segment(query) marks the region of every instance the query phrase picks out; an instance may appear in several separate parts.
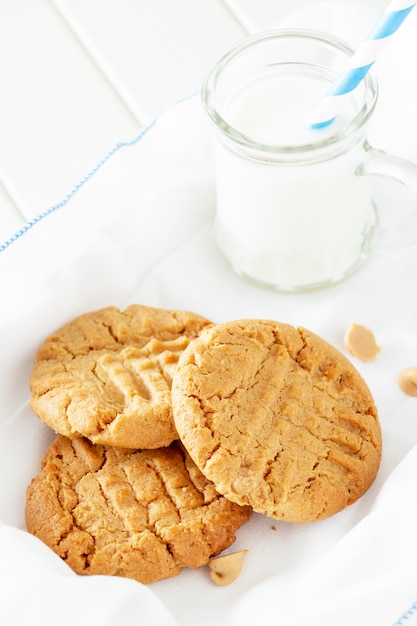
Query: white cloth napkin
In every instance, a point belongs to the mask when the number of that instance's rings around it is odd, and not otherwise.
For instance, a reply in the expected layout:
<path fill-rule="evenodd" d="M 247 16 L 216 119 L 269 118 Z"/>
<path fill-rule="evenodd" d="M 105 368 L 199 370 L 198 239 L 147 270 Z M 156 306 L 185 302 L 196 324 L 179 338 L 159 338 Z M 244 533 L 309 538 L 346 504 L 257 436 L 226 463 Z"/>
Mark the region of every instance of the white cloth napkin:
<path fill-rule="evenodd" d="M 231 626 L 270 622 L 295 626 L 366 625 L 391 626 L 413 622 L 412 612 L 406 613 L 417 599 L 417 509 L 417 399 L 404 395 L 396 385 L 400 369 L 417 363 L 417 247 L 376 254 L 355 277 L 327 291 L 300 295 L 275 294 L 246 284 L 233 274 L 213 244 L 210 226 L 214 203 L 209 130 L 197 95 L 167 109 L 135 144 L 117 149 L 71 196 L 71 200 L 26 231 L 0 255 L 1 292 L 0 323 L 1 366 L 0 395 L 0 622 L 9 625 L 26 623 L 46 625 L 74 623 L 105 626 L 124 624 L 199 626 L 222 624 Z M 237 542 L 228 550 L 249 549 L 242 574 L 232 586 L 217 588 L 210 580 L 206 569 L 188 570 L 173 579 L 145 587 L 133 581 L 103 577 L 78 577 L 42 543 L 24 532 L 25 489 L 38 468 L 53 433 L 39 423 L 28 407 L 28 382 L 35 352 L 47 335 L 74 316 L 110 304 L 122 307 L 132 302 L 192 310 L 218 321 L 247 317 L 271 318 L 307 327 L 343 350 L 342 337 L 350 321 L 365 324 L 374 331 L 382 351 L 373 363 L 354 362 L 371 389 L 379 409 L 384 441 L 382 465 L 373 487 L 356 503 L 332 518 L 311 525 L 284 524 L 256 514 L 238 533 Z M 378 67 L 382 86 L 396 73 L 396 90 L 383 88 L 379 106 L 386 117 L 375 114 L 372 129 L 373 142 L 417 161 L 415 95 L 410 91 L 407 76 L 417 68 L 413 30 L 417 16 L 411 15 L 398 44 L 393 41 L 389 59 Z M 356 32 L 348 3 L 338 3 L 340 23 Z M 322 22 L 325 26 L 329 3 L 320 3 Z"/>

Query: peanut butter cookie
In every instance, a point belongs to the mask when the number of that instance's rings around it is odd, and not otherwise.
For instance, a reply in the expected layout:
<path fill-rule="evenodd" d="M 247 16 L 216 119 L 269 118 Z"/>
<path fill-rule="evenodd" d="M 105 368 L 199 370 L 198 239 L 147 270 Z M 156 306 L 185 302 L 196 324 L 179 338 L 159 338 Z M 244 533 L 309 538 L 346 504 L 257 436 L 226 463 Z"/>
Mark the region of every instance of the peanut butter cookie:
<path fill-rule="evenodd" d="M 175 423 L 182 442 L 206 478 L 214 482 L 217 490 L 231 500 L 241 505 L 250 505 L 256 511 L 278 519 L 294 522 L 306 522 L 328 517 L 358 499 L 369 487 L 375 478 L 381 458 L 381 435 L 376 408 L 370 392 L 364 381 L 348 359 L 322 339 L 307 330 L 272 321 L 256 320 L 242 320 L 217 325 L 203 331 L 181 355 L 171 388 Z"/>
<path fill-rule="evenodd" d="M 67 324 L 48 338 L 37 353 L 30 381 L 32 395 L 31 406 L 36 415 L 56 432 L 72 438 L 84 436 L 97 444 L 150 449 L 168 445 L 177 438 L 171 408 L 171 382 L 180 352 L 211 322 L 191 312 L 173 311 L 132 304 L 123 312 L 115 307 L 109 307 L 82 315 Z"/>
<path fill-rule="evenodd" d="M 234 542 L 236 530 L 250 518 L 250 507 L 240 507 L 218 494 L 212 484 L 204 478 L 178 441 L 160 450 L 133 451 L 95 445 L 85 439 L 71 439 L 58 435 L 47 451 L 40 472 L 27 489 L 26 518 L 27 529 L 51 548 L 78 574 L 106 574 L 132 578 L 146 584 L 177 575 L 185 567 L 196 568 L 201 566 Z"/>

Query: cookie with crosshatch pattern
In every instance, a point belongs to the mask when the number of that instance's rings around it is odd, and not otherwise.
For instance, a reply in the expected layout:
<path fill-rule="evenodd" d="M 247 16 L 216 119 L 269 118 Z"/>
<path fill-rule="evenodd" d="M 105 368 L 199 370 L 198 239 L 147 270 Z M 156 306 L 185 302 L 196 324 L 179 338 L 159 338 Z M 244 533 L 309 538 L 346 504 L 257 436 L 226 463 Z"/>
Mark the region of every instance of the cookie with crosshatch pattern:
<path fill-rule="evenodd" d="M 372 485 L 381 460 L 381 435 L 376 406 L 367 385 L 349 360 L 335 348 L 308 330 L 273 321 L 253 319 L 227 322 L 205 329 L 181 354 L 172 385 L 172 398 L 175 424 L 182 442 L 201 471 L 224 496 L 241 505 L 251 505 L 255 511 L 277 519 L 293 522 L 308 522 L 328 517 L 357 500 Z"/>
<path fill-rule="evenodd" d="M 27 490 L 26 509 L 26 529 L 45 543 L 78 574 L 95 575 L 111 575 L 132 578 L 147 584 L 177 575 L 184 567 L 199 568 L 234 542 L 236 531 L 249 520 L 251 509 L 233 503 L 218 494 L 213 485 L 203 476 L 179 442 L 158 450 L 135 450 L 107 447 L 93 444 L 84 438 L 71 439 L 59 434 L 46 452 L 40 473 L 33 479 Z"/>
<path fill-rule="evenodd" d="M 39 418 L 58 433 L 71 437 L 85 436 L 94 443 L 133 448 L 156 448 L 168 445 L 178 437 L 173 421 L 171 402 L 171 382 L 179 356 L 191 340 L 210 324 L 208 320 L 192 312 L 161 309 L 134 304 L 122 311 L 115 307 L 108 307 L 81 315 L 68 323 L 48 337 L 37 353 L 30 380 L 32 409 Z"/>

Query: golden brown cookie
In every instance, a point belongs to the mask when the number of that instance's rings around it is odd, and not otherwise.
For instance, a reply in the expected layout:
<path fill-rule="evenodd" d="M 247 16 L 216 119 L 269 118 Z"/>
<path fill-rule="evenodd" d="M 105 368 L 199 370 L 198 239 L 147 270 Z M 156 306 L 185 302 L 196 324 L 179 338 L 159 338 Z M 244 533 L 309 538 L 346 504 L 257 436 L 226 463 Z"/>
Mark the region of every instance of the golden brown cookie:
<path fill-rule="evenodd" d="M 328 517 L 352 503 L 366 491 L 375 478 L 381 458 L 381 435 L 376 408 L 368 387 L 351 363 L 336 349 L 309 331 L 273 321 L 241 320 L 218 325 L 204 331 L 192 342 L 180 357 L 172 388 L 174 419 L 182 442 L 204 475 L 215 484 L 217 490 L 231 500 L 242 505 L 249 504 L 256 511 L 278 519 L 295 522 L 306 522 Z"/>
<path fill-rule="evenodd" d="M 156 448 L 170 444 L 177 436 L 173 420 L 171 404 L 171 383 L 179 355 L 192 339 L 211 322 L 191 312 L 172 311 L 133 304 L 123 311 L 110 307 L 84 314 L 71 321 L 48 338 L 37 354 L 30 381 L 32 395 L 31 406 L 36 415 L 45 423 L 59 433 L 69 437 L 88 437 L 93 443 L 133 448 Z"/>
<path fill-rule="evenodd" d="M 146 584 L 177 575 L 185 567 L 196 568 L 201 566 L 234 542 L 236 530 L 250 518 L 250 507 L 240 507 L 218 494 L 212 484 L 204 478 L 178 441 L 160 450 L 135 451 L 94 445 L 86 439 L 71 439 L 58 435 L 49 448 L 43 461 L 42 470 L 27 489 L 26 522 L 28 531 L 39 538 L 53 550 L 78 574 L 105 574 L 132 578 Z"/>

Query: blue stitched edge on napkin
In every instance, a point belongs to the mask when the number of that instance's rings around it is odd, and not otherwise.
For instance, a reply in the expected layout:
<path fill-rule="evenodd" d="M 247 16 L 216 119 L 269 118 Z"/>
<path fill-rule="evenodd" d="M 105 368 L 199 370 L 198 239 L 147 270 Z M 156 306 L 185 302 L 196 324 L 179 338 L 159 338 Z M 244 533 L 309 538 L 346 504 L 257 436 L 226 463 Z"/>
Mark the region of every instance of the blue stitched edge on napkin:
<path fill-rule="evenodd" d="M 416 601 L 392 626 L 403 626 L 409 619 L 411 617 L 417 612 L 417 599 Z"/>
<path fill-rule="evenodd" d="M 33 228 L 37 224 L 51 214 L 67 205 L 74 196 L 98 171 L 113 155 L 123 148 L 132 146 L 140 141 L 156 123 L 164 111 L 171 107 L 168 107 L 154 118 L 149 125 L 143 128 L 138 135 L 133 140 L 125 142 L 119 142 L 113 146 L 95 166 L 74 186 L 62 200 L 36 216 L 27 222 L 10 237 L 0 245 L 0 254 L 8 248 L 16 241 Z M 171 106 L 175 106 L 196 96 L 196 92 L 175 102 Z"/>

